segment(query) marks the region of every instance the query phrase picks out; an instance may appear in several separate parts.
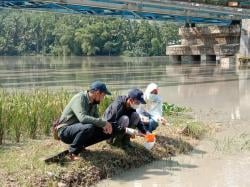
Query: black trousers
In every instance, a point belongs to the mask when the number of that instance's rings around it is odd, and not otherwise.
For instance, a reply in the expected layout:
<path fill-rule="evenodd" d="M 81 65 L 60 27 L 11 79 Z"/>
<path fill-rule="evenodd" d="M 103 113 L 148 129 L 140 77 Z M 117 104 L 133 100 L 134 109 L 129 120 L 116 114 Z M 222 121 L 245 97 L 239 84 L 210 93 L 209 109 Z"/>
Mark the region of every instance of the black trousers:
<path fill-rule="evenodd" d="M 63 129 L 62 130 L 60 134 L 61 141 L 67 144 L 70 144 L 69 148 L 69 152 L 72 153 L 76 154 L 76 155 L 80 153 L 82 149 L 88 146 L 95 144 L 99 142 L 110 138 L 111 136 L 110 134 L 106 134 L 104 133 L 102 128 L 94 126 L 93 124 L 87 124 L 77 123 L 66 127 Z"/>
<path fill-rule="evenodd" d="M 69 153 L 79 154 L 82 150 L 84 148 L 110 138 L 113 137 L 117 136 L 117 139 L 121 140 L 125 144 L 129 141 L 130 137 L 129 135 L 125 134 L 125 129 L 126 127 L 135 128 L 139 121 L 139 116 L 135 111 L 130 117 L 126 116 L 125 115 L 120 117 L 117 123 L 119 127 L 119 128 L 113 124 L 112 123 L 113 133 L 111 134 L 106 134 L 104 133 L 102 128 L 94 126 L 93 124 L 86 124 L 78 123 L 67 126 L 62 129 L 59 134 L 61 141 L 67 144 L 70 144 L 69 149 Z"/>

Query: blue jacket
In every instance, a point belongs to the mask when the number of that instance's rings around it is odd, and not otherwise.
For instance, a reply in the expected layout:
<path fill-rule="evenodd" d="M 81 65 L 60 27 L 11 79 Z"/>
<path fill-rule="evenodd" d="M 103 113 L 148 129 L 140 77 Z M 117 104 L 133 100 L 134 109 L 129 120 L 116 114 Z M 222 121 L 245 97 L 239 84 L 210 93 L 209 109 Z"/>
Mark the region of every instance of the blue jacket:
<path fill-rule="evenodd" d="M 118 96 L 116 100 L 111 103 L 105 111 L 104 116 L 105 120 L 106 120 L 116 127 L 115 130 L 125 132 L 125 129 L 124 129 L 117 124 L 117 122 L 121 116 L 125 115 L 129 117 L 130 118 L 132 114 L 132 113 L 136 112 L 136 110 L 132 108 L 127 108 L 126 106 L 126 102 L 128 98 L 127 96 Z M 143 124 L 141 120 L 140 120 L 138 124 L 132 124 L 134 125 L 143 133 L 144 133 L 145 135 L 146 131 Z M 130 123 L 129 125 L 131 125 Z"/>

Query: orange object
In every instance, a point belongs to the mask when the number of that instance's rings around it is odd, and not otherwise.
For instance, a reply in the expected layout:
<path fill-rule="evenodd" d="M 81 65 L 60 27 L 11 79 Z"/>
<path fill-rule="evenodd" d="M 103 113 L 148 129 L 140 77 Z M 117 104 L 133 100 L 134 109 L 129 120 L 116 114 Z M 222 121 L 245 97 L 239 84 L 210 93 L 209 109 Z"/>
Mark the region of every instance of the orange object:
<path fill-rule="evenodd" d="M 146 142 L 154 142 L 155 140 L 155 135 L 153 134 L 148 134 L 146 135 L 145 136 Z"/>

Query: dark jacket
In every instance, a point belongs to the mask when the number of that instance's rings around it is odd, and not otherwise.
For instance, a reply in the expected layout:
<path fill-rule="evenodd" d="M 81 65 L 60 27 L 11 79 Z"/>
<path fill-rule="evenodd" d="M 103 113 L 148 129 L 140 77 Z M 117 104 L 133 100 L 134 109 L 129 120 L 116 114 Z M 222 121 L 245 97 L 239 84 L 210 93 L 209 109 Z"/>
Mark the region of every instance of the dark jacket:
<path fill-rule="evenodd" d="M 129 117 L 130 118 L 132 114 L 132 113 L 136 112 L 136 110 L 132 108 L 126 108 L 126 102 L 128 98 L 127 96 L 118 96 L 116 100 L 111 103 L 105 111 L 104 116 L 105 120 L 106 120 L 111 123 L 112 123 L 112 125 L 116 127 L 115 129 L 116 131 L 125 132 L 125 129 L 124 129 L 117 124 L 117 122 L 121 116 L 125 115 Z M 140 120 L 136 127 L 143 133 L 144 133 L 145 135 L 146 131 L 143 124 Z"/>

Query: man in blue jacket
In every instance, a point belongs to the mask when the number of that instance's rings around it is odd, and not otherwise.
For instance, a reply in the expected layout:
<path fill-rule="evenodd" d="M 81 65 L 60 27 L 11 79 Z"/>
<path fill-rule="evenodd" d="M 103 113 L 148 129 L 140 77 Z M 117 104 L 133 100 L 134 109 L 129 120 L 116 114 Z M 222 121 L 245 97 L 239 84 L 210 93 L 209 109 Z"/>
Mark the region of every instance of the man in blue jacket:
<path fill-rule="evenodd" d="M 143 124 L 140 119 L 139 115 L 136 111 L 140 104 L 146 104 L 146 103 L 143 97 L 143 93 L 140 89 L 134 88 L 129 91 L 127 96 L 118 96 L 116 100 L 110 104 L 108 108 L 105 111 L 104 115 L 104 119 L 112 124 L 115 128 L 113 128 L 113 134 L 112 132 L 113 137 L 107 141 L 109 142 L 107 143 L 114 144 L 120 144 L 124 148 L 132 147 L 130 140 L 131 135 L 127 134 L 126 132 L 126 128 L 134 128 L 132 129 L 138 128 L 138 129 L 142 134 L 146 134 L 146 131 Z"/>

